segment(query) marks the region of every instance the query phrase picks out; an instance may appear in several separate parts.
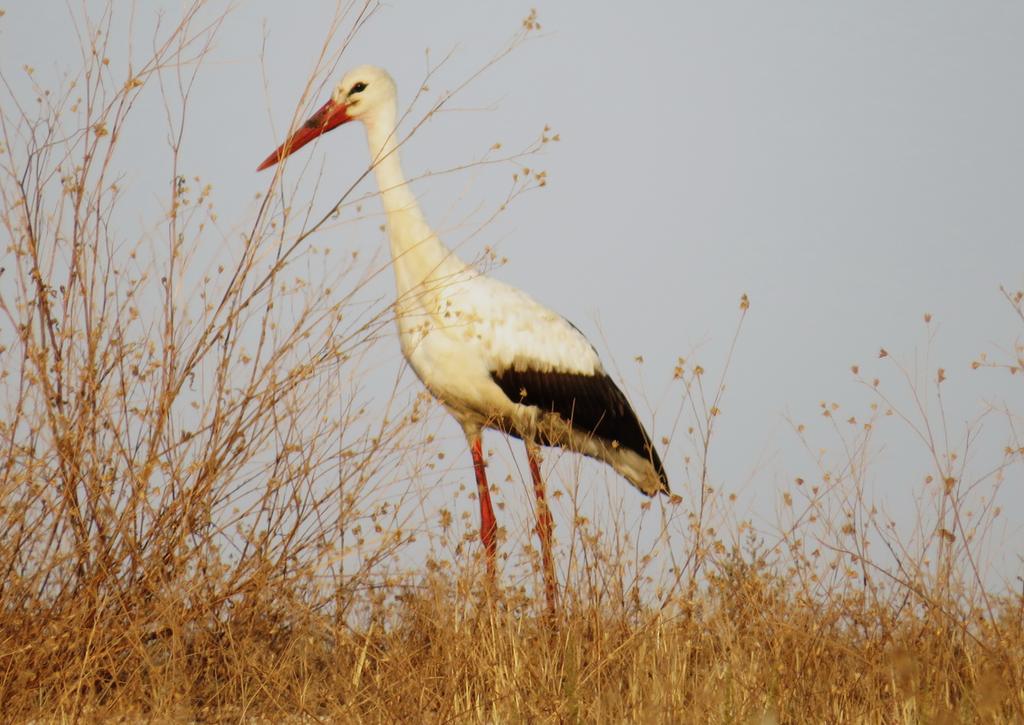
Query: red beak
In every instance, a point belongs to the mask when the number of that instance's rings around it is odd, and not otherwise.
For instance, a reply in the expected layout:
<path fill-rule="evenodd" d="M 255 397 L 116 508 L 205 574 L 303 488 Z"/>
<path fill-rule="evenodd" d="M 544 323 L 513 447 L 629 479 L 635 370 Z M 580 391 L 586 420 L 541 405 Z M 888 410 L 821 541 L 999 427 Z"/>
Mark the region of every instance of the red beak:
<path fill-rule="evenodd" d="M 276 150 L 271 154 L 258 166 L 257 171 L 261 171 L 277 163 L 312 140 L 346 122 L 352 119 L 346 114 L 347 107 L 344 103 L 336 102 L 332 99 L 326 103 L 308 120 L 298 129 Z"/>

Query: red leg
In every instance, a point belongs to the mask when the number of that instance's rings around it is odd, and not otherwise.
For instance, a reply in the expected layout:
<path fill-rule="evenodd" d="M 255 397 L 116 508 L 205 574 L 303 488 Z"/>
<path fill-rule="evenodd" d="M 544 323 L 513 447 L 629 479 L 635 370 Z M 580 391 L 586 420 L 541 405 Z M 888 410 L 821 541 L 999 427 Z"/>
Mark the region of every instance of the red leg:
<path fill-rule="evenodd" d="M 536 455 L 536 449 L 530 445 L 526 445 L 537 505 L 536 513 L 537 521 L 537 533 L 540 540 L 548 614 L 553 616 L 555 612 L 557 595 L 557 580 L 555 572 L 551 542 L 553 527 L 553 521 L 546 499 L 544 482 L 542 480 Z"/>
<path fill-rule="evenodd" d="M 492 585 L 496 579 L 496 556 L 497 550 L 496 531 L 497 527 L 486 476 L 485 467 L 482 451 L 482 441 L 480 435 L 471 438 L 470 446 L 476 478 L 480 503 L 481 517 L 480 537 L 486 552 L 488 574 Z"/>

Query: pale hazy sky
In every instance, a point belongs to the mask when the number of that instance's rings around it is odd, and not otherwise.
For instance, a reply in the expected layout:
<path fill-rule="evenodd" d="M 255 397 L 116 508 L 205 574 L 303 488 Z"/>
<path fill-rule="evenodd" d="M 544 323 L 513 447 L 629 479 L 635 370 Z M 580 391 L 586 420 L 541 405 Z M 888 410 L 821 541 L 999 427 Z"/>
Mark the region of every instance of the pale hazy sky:
<path fill-rule="evenodd" d="M 678 355 L 699 361 L 716 380 L 736 325 L 740 294 L 749 293 L 752 306 L 733 359 L 712 459 L 713 482 L 748 499 L 754 519 L 772 523 L 780 490 L 796 477 L 814 474 L 813 457 L 802 451 L 784 416 L 808 424 L 813 446 L 836 446 L 819 411 L 821 400 L 842 402 L 844 415 L 863 418 L 871 397 L 851 379 L 851 363 L 899 390 L 893 368 L 876 356 L 881 346 L 928 378 L 939 365 L 947 370 L 946 413 L 954 433 L 991 402 L 1024 411 L 1024 378 L 969 367 L 979 352 L 1005 350 L 1024 330 L 997 290 L 1024 286 L 1024 4 L 1005 2 L 691 2 L 663 3 L 392 1 L 356 37 L 339 68 L 370 62 L 389 68 L 407 100 L 423 78 L 427 48 L 435 60 L 454 52 L 433 87 L 452 87 L 492 56 L 536 4 L 543 33 L 482 76 L 406 145 L 402 159 L 409 176 L 472 161 L 497 140 L 509 148 L 525 145 L 548 123 L 562 140 L 528 165 L 548 171 L 549 186 L 522 198 L 492 226 L 460 247 L 471 258 L 489 243 L 510 261 L 496 273 L 574 321 L 592 339 L 659 438 L 668 432 L 680 398 L 669 382 Z M 269 181 L 252 171 L 280 139 L 335 8 L 334 0 L 286 2 L 242 1 L 225 26 L 197 89 L 185 160 L 188 170 L 215 184 L 221 216 L 236 215 L 241 229 L 249 202 Z M 62 1 L 7 0 L 0 24 L 0 62 L 8 74 L 28 62 L 44 75 L 75 62 L 77 50 Z M 928 452 L 897 423 L 887 420 L 876 441 L 874 486 L 902 523 L 913 519 L 911 492 L 931 469 Z M 512 168 L 430 179 L 417 187 L 428 216 L 440 230 L 453 226 L 479 206 L 492 207 L 507 193 Z M 366 166 L 362 131 L 338 130 L 308 153 L 330 161 L 325 183 L 340 187 Z M 1010 579 L 1022 571 L 1024 482 L 1019 464 L 1002 490 L 1007 541 L 1000 569 Z M 163 184 L 146 171 L 165 157 L 161 121 L 155 139 L 140 138 L 133 184 Z M 1007 441 L 1005 418 L 987 421 L 975 470 L 984 470 Z M 681 440 L 668 455 L 669 478 L 682 490 Z M 258 58 L 265 26 L 269 97 L 265 94 Z M 932 358 L 922 363 L 928 337 L 921 315 L 933 314 Z M 148 14 L 157 3 L 138 2 L 137 14 Z M 464 239 L 466 230 L 452 229 L 452 243 Z"/>

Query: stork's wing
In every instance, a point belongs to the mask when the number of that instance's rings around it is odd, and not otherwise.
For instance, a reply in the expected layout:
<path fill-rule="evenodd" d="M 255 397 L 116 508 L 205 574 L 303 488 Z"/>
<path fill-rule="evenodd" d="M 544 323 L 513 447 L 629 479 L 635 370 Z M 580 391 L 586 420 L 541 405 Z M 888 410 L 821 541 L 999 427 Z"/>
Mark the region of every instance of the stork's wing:
<path fill-rule="evenodd" d="M 600 439 L 612 447 L 628 450 L 651 462 L 664 490 L 668 490 L 667 478 L 661 461 L 644 428 L 625 396 L 603 369 L 595 349 L 576 327 L 520 290 L 488 277 L 476 276 L 463 285 L 449 287 L 446 304 L 459 311 L 457 316 L 470 323 L 468 327 L 484 331 L 475 337 L 494 381 L 511 401 L 558 415 L 575 429 Z M 559 443 L 541 439 L 544 444 Z"/>
<path fill-rule="evenodd" d="M 667 491 L 667 477 L 660 459 L 646 432 L 625 396 L 608 375 L 603 373 L 589 376 L 581 374 L 507 370 L 501 373 L 493 373 L 492 377 L 510 399 L 521 404 L 534 406 L 545 412 L 555 413 L 571 424 L 574 429 L 584 431 L 607 442 L 614 447 L 622 447 L 650 460 Z M 555 443 L 541 440 L 543 444 Z"/>

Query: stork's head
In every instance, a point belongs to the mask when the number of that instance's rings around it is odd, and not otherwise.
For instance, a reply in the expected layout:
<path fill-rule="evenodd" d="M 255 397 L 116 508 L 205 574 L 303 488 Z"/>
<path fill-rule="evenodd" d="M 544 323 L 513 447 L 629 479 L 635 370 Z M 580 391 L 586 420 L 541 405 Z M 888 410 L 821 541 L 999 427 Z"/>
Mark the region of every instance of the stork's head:
<path fill-rule="evenodd" d="M 394 115 L 396 88 L 394 81 L 386 71 L 376 66 L 362 65 L 348 72 L 336 86 L 330 99 L 309 119 L 300 127 L 276 150 L 261 163 L 257 171 L 270 167 L 319 136 L 351 120 L 361 120 L 365 123 L 372 123 L 384 114 Z"/>

